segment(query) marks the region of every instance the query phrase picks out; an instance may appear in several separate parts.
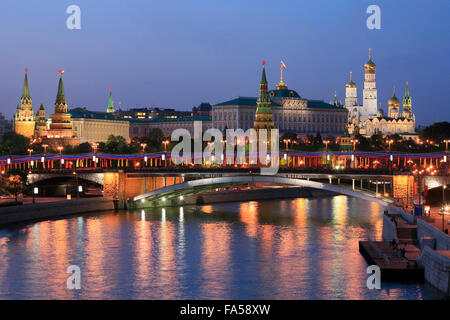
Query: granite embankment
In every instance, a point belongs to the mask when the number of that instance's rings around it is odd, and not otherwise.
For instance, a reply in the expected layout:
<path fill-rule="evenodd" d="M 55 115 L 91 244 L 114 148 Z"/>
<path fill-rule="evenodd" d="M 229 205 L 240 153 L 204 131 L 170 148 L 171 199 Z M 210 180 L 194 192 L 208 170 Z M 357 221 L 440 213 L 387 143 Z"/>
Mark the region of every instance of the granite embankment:
<path fill-rule="evenodd" d="M 93 212 L 114 210 L 114 203 L 112 199 L 98 198 L 93 198 L 89 199 L 63 200 L 62 201 L 41 203 L 15 206 L 0 208 L 0 225 L 15 223 L 19 223 L 42 220 L 60 217 L 70 215 L 81 214 Z"/>

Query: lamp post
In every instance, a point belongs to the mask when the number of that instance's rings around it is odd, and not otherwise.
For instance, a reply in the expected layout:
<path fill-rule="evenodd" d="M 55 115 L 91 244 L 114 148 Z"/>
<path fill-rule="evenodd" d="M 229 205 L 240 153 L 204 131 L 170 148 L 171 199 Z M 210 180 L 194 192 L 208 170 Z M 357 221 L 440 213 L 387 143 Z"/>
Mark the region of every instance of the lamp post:
<path fill-rule="evenodd" d="M 47 144 L 43 144 L 42 146 L 44 149 L 44 155 L 46 155 L 46 151 L 48 146 Z"/>
<path fill-rule="evenodd" d="M 162 142 L 164 146 L 164 152 L 167 152 L 167 144 L 171 143 L 170 142 L 169 140 L 165 140 Z"/>
<path fill-rule="evenodd" d="M 328 154 L 328 144 L 332 141 L 328 140 L 324 140 L 323 142 L 326 146 L 326 151 L 325 149 L 326 154 L 326 158 L 327 164 L 328 166 L 328 161 L 330 160 L 330 156 Z"/>
<path fill-rule="evenodd" d="M 387 141 L 387 142 L 389 146 L 389 168 L 391 171 L 392 167 L 393 158 L 391 152 L 391 146 L 394 142 L 394 140 L 392 139 L 388 140 Z"/>
<path fill-rule="evenodd" d="M 33 194 L 32 203 L 35 204 L 35 197 L 38 193 L 38 187 L 34 187 L 33 190 Z"/>
<path fill-rule="evenodd" d="M 62 154 L 62 150 L 65 148 L 62 146 L 58 146 L 57 149 L 59 151 L 60 157 Z"/>
<path fill-rule="evenodd" d="M 283 142 L 285 143 L 286 151 L 288 151 L 288 146 L 291 141 L 290 139 L 284 139 Z"/>
<path fill-rule="evenodd" d="M 351 139 L 351 141 L 353 145 L 353 149 L 352 162 L 354 162 L 354 167 L 356 167 L 355 164 L 355 160 L 356 144 L 360 141 L 356 139 Z"/>
<path fill-rule="evenodd" d="M 99 144 L 95 142 L 92 144 L 92 148 L 94 152 L 94 155 L 96 153 L 99 145 Z"/>
<path fill-rule="evenodd" d="M 145 143 L 141 143 L 140 145 L 142 149 L 142 153 L 145 153 L 145 149 L 147 146 L 147 144 Z"/>

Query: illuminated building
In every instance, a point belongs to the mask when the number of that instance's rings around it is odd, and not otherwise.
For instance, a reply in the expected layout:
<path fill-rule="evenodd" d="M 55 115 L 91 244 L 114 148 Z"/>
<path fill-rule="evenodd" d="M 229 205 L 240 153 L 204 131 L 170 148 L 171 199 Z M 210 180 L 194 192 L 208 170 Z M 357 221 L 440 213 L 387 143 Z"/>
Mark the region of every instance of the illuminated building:
<path fill-rule="evenodd" d="M 35 121 L 32 106 L 32 100 L 30 94 L 28 82 L 27 72 L 28 70 L 26 69 L 22 96 L 20 100 L 20 103 L 17 107 L 16 112 L 14 116 L 14 132 L 24 136 L 30 138 L 34 135 L 35 131 Z"/>

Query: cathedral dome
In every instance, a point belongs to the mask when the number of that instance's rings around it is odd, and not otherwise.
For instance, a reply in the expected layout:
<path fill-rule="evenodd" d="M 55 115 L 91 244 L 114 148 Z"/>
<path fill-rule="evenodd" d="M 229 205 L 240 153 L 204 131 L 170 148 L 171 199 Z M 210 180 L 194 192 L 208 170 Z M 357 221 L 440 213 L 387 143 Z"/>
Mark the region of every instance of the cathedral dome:
<path fill-rule="evenodd" d="M 346 84 L 346 88 L 355 88 L 357 87 L 355 83 L 351 80 L 349 80 L 351 81 Z"/>
<path fill-rule="evenodd" d="M 271 90 L 269 91 L 269 95 L 270 97 L 275 99 L 292 98 L 296 98 L 300 99 L 301 98 L 299 94 L 296 91 L 288 89 L 281 89 L 279 90 Z"/>
<path fill-rule="evenodd" d="M 395 86 L 394 89 L 393 96 L 388 100 L 388 104 L 391 105 L 398 106 L 400 105 L 400 101 L 398 99 L 395 94 Z"/>
<path fill-rule="evenodd" d="M 381 118 L 385 116 L 384 111 L 381 109 L 379 109 L 377 113 L 377 117 L 380 117 Z"/>

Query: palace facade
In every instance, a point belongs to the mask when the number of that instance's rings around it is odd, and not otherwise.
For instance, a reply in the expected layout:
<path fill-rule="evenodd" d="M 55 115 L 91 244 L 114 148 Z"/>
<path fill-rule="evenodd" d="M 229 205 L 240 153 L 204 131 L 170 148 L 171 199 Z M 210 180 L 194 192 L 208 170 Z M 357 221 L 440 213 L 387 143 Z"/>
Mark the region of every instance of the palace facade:
<path fill-rule="evenodd" d="M 262 122 L 273 122 L 274 127 L 279 129 L 281 133 L 286 132 L 291 132 L 296 133 L 300 136 L 320 133 L 321 135 L 336 136 L 340 136 L 345 130 L 347 125 L 348 113 L 347 109 L 337 105 L 329 104 L 319 100 L 310 100 L 303 98 L 295 91 L 288 88 L 281 77 L 280 81 L 276 88 L 267 92 L 267 96 L 259 97 L 240 97 L 214 105 L 212 112 L 212 126 L 220 130 L 240 128 L 244 130 L 255 127 L 259 127 Z M 264 80 L 267 84 L 266 74 L 264 68 L 262 83 Z M 272 117 L 267 117 L 269 109 Z M 258 106 L 260 110 L 258 113 Z"/>

